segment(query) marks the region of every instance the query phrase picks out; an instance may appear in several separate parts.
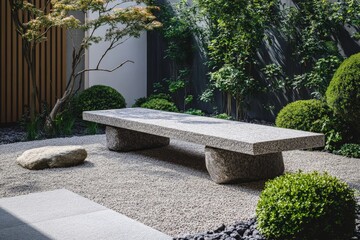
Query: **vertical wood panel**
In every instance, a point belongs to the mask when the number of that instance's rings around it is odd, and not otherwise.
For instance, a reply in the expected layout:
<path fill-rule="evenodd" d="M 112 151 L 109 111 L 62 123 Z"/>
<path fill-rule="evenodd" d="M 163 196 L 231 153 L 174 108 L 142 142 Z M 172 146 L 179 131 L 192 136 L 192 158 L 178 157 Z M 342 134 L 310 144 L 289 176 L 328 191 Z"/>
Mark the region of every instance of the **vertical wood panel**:
<path fill-rule="evenodd" d="M 0 67 L 1 72 L 0 73 L 0 77 L 1 79 L 5 79 L 5 74 L 6 70 L 5 65 L 5 48 L 6 50 L 5 43 L 5 31 L 1 29 L 5 29 L 5 4 L 1 3 L 0 5 L 0 50 L 1 54 L 0 58 L 1 62 Z M 0 102 L 1 100 L 0 107 L 0 122 L 5 122 L 6 120 L 6 116 L 5 111 L 6 113 L 5 96 L 5 81 L 1 81 L 0 84 Z"/>
<path fill-rule="evenodd" d="M 11 24 L 12 28 L 11 29 L 11 51 L 12 49 L 11 56 L 11 61 L 10 61 L 12 73 L 12 78 L 11 76 L 12 82 L 12 106 L 11 110 L 12 114 L 11 119 L 17 119 L 18 111 L 17 112 L 18 100 L 18 80 L 19 82 L 17 71 L 18 73 L 18 69 L 17 60 L 19 57 L 17 54 L 17 48 L 18 50 L 17 43 L 17 35 L 14 24 Z"/>
<path fill-rule="evenodd" d="M 26 111 L 29 109 L 25 109 L 30 106 L 30 93 L 29 74 L 29 67 L 26 62 L 24 56 L 22 58 L 23 64 L 24 80 L 23 78 L 24 88 L 24 99 L 22 112 Z M 28 21 L 28 17 L 27 13 L 26 16 L 24 13 L 23 18 L 23 22 L 27 22 Z M 22 40 L 20 40 L 20 44 L 22 44 Z M 20 47 L 21 47 L 21 45 L 17 46 Z"/>
<path fill-rule="evenodd" d="M 23 53 L 21 45 L 21 38 L 17 33 L 17 47 L 18 51 L 17 58 L 17 63 L 18 69 L 17 67 L 18 77 L 18 84 L 19 82 L 18 91 L 18 96 L 17 109 L 22 109 L 22 108 L 24 104 L 24 86 L 23 81 L 24 83 L 23 65 Z M 21 115 L 19 111 L 17 111 L 18 115 L 17 117 L 18 119 L 21 118 Z"/>
<path fill-rule="evenodd" d="M 11 117 L 12 101 L 11 95 L 12 97 L 11 86 L 12 81 L 11 76 L 11 26 L 11 21 L 10 8 L 8 5 L 6 8 L 6 26 L 5 30 L 6 36 L 6 60 L 5 64 L 6 70 L 6 80 L 5 78 L 6 84 L 6 112 L 6 119 L 7 123 L 12 121 Z"/>
<path fill-rule="evenodd" d="M 57 28 L 56 30 L 55 29 L 56 33 L 55 41 L 56 51 L 55 55 L 58 56 L 55 58 L 56 66 L 58 66 L 59 65 L 61 61 L 60 62 L 61 54 L 61 50 L 58 46 L 60 45 L 60 32 Z M 56 98 L 60 98 L 61 96 L 61 83 L 59 80 L 61 72 L 61 69 L 57 68 L 56 69 L 56 90 L 57 88 L 56 94 Z"/>
<path fill-rule="evenodd" d="M 64 92 L 66 87 L 67 80 L 66 73 L 66 48 L 61 48 L 61 65 L 64 67 L 61 70 L 61 79 L 64 79 L 61 81 L 62 85 L 61 92 Z M 62 40 L 61 42 L 61 46 L 66 46 L 66 36 L 65 31 L 61 31 Z"/>
<path fill-rule="evenodd" d="M 56 92 L 56 63 L 55 58 L 51 58 L 51 91 L 52 95 L 51 98 L 52 104 L 55 104 Z M 56 55 L 56 49 L 55 42 L 56 36 L 55 31 L 53 28 L 51 31 L 51 40 L 52 38 L 51 45 L 51 51 L 53 55 Z"/>
<path fill-rule="evenodd" d="M 14 123 L 18 121 L 24 113 L 25 107 L 30 105 L 30 99 L 31 85 L 29 67 L 26 63 L 22 46 L 22 39 L 16 32 L 15 27 L 12 23 L 10 8 L 8 1 L 0 1 L 0 61 L 0 124 Z M 52 107 L 56 101 L 56 97 L 61 97 L 66 85 L 66 31 L 61 29 L 54 29 L 48 33 L 48 40 L 38 45 L 36 49 L 35 73 L 39 97 L 40 102 L 45 102 Z M 46 0 L 34 0 L 38 6 L 44 7 Z M 22 21 L 27 22 L 29 16 L 24 16 Z M 37 111 L 41 111 L 41 106 L 37 103 Z"/>
<path fill-rule="evenodd" d="M 51 45 L 50 41 L 46 41 L 45 45 L 45 49 L 46 63 L 47 66 L 45 70 L 46 77 L 45 75 L 46 81 L 46 99 L 50 99 L 49 105 L 53 105 L 53 102 L 51 102 L 51 95 L 52 97 L 51 90 L 51 80 L 52 82 L 51 75 Z M 47 35 L 48 40 L 49 39 L 50 39 L 51 34 L 49 32 Z"/>

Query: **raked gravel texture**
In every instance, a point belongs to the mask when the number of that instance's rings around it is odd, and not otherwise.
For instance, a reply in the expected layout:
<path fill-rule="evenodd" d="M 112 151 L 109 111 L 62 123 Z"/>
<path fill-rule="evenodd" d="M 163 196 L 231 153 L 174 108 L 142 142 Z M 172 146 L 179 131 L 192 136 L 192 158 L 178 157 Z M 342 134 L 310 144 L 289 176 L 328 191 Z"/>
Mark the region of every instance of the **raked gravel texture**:
<path fill-rule="evenodd" d="M 204 146 L 172 140 L 169 146 L 162 148 L 124 153 L 112 152 L 106 148 L 105 135 L 90 136 L 43 140 L 0 145 L 0 197 L 8 197 L 63 188 L 67 189 L 156 229 L 172 236 L 182 236 L 215 229 L 224 224 L 229 226 L 239 221 L 253 217 L 260 192 L 263 188 L 264 182 L 259 182 L 225 185 L 219 185 L 211 181 L 205 168 L 204 153 Z M 326 171 L 346 181 L 353 187 L 360 190 L 360 159 L 353 159 L 321 152 L 299 151 L 284 152 L 284 159 L 286 171 L 294 172 L 300 169 L 304 171 Z M 35 171 L 24 169 L 16 164 L 16 158 L 28 149 L 51 145 L 81 145 L 88 151 L 88 157 L 84 164 L 76 167 Z"/>

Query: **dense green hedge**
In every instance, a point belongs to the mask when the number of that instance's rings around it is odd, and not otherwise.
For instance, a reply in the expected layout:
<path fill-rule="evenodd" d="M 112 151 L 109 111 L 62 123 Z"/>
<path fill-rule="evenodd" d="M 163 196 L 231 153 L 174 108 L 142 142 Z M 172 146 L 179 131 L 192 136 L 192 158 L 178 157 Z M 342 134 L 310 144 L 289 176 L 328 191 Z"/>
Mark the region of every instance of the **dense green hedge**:
<path fill-rule="evenodd" d="M 345 183 L 327 174 L 320 174 L 316 172 L 306 174 L 301 172 L 294 174 L 287 174 L 267 182 L 263 191 L 260 196 L 256 211 L 258 224 L 258 228 L 262 234 L 268 238 L 275 239 L 294 239 L 301 240 L 328 239 L 348 239 L 352 236 L 355 225 L 355 207 L 356 203 L 353 190 Z"/>
<path fill-rule="evenodd" d="M 337 70 L 334 75 L 326 92 L 326 99 L 329 106 L 333 109 L 334 113 L 340 116 L 345 119 L 357 129 L 360 134 L 360 53 L 353 55 L 344 61 Z"/>
<path fill-rule="evenodd" d="M 74 100 L 75 110 L 79 115 L 84 111 L 100 110 L 126 108 L 126 103 L 124 97 L 117 91 L 115 89 L 108 86 L 99 85 L 95 85 L 80 93 Z"/>
<path fill-rule="evenodd" d="M 137 99 L 136 100 L 132 107 L 141 107 L 141 105 L 153 99 L 164 99 L 170 102 L 172 102 L 171 96 L 167 94 L 163 93 L 158 93 L 160 94 L 152 94 L 148 97 L 144 97 Z"/>
<path fill-rule="evenodd" d="M 146 108 L 158 110 L 173 112 L 179 112 L 179 111 L 173 102 L 171 102 L 165 99 L 159 98 L 154 98 L 146 102 L 141 105 L 142 108 Z"/>
<path fill-rule="evenodd" d="M 327 105 L 323 102 L 319 100 L 311 99 L 313 100 L 301 100 L 293 102 L 285 106 L 278 114 L 275 122 L 278 127 L 294 129 L 306 131 L 321 132 L 324 121 L 328 118 L 331 113 L 331 111 Z"/>

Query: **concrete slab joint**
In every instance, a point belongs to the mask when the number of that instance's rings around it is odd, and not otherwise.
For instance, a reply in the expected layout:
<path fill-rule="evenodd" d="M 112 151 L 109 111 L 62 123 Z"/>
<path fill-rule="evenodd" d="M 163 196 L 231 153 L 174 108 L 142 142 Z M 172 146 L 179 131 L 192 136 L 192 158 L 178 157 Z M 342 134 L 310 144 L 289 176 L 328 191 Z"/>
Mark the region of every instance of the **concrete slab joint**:
<path fill-rule="evenodd" d="M 152 228 L 89 200 L 65 189 L 57 190 L 45 192 L 0 199 L 0 239 L 13 240 L 62 240 L 67 239 L 106 240 L 145 240 L 171 240 L 171 237 Z"/>
<path fill-rule="evenodd" d="M 217 183 L 228 183 L 236 181 L 244 182 L 265 179 L 273 178 L 284 173 L 284 165 L 282 153 L 275 153 L 260 155 L 251 155 L 214 148 L 206 146 L 205 149 L 205 160 L 207 169 L 213 181 Z"/>

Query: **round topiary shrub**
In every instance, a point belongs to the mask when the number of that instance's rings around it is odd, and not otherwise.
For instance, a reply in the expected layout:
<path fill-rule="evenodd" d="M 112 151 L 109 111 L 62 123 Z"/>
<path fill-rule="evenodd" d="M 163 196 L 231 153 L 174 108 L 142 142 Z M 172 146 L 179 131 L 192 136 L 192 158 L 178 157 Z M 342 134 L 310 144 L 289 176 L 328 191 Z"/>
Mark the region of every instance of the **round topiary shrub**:
<path fill-rule="evenodd" d="M 360 53 L 353 55 L 344 61 L 337 70 L 334 75 L 332 79 L 326 92 L 326 98 L 328 105 L 332 108 L 335 113 L 353 124 L 356 129 L 360 132 L 360 67 Z"/>
<path fill-rule="evenodd" d="M 331 111 L 327 105 L 323 102 L 319 100 L 312 99 L 310 100 L 301 100 L 293 102 L 285 106 L 278 114 L 275 122 L 278 127 L 294 129 L 306 131 L 321 132 L 324 121 L 331 115 Z"/>
<path fill-rule="evenodd" d="M 347 184 L 327 174 L 321 174 L 316 172 L 310 173 L 287 174 L 267 182 L 263 191 L 260 196 L 256 211 L 258 224 L 258 229 L 265 237 L 273 239 L 296 239 L 300 240 L 331 239 L 333 240 L 348 239 L 352 236 L 355 226 L 355 208 L 356 204 L 354 192 Z"/>
<path fill-rule="evenodd" d="M 144 103 L 156 98 L 159 99 L 163 99 L 167 100 L 171 102 L 171 96 L 167 94 L 161 93 L 157 94 L 152 94 L 148 97 L 144 97 L 137 99 L 136 100 L 134 104 L 133 103 L 132 107 L 141 107 L 142 103 L 143 105 Z"/>
<path fill-rule="evenodd" d="M 90 87 L 79 94 L 75 101 L 77 111 L 80 115 L 84 111 L 100 110 L 125 108 L 126 106 L 125 100 L 123 96 L 117 91 L 113 88 L 108 86 L 99 85 L 95 85 Z"/>
<path fill-rule="evenodd" d="M 165 99 L 154 98 L 146 102 L 141 105 L 142 108 L 147 108 L 151 109 L 167 111 L 172 112 L 177 112 L 179 111 L 175 105 L 175 104 Z"/>

